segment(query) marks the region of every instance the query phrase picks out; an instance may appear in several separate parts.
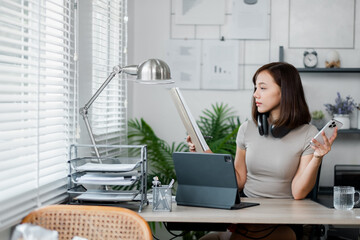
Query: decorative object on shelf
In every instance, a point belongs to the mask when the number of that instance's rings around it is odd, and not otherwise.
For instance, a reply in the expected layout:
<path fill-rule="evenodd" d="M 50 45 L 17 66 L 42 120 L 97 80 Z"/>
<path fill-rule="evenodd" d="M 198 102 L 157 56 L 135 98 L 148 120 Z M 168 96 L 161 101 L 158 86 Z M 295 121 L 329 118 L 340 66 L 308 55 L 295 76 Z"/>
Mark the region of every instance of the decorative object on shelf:
<path fill-rule="evenodd" d="M 304 54 L 303 62 L 305 67 L 310 68 L 315 68 L 317 66 L 318 62 L 317 52 L 313 49 L 311 50 L 305 51 Z"/>
<path fill-rule="evenodd" d="M 283 46 L 279 46 L 279 62 L 284 62 L 284 47 Z"/>
<path fill-rule="evenodd" d="M 341 96 L 339 92 L 337 92 L 337 98 L 335 99 L 335 103 L 334 105 L 330 104 L 324 104 L 326 108 L 326 111 L 336 119 L 339 121 L 343 123 L 343 125 L 342 129 L 349 129 L 350 127 L 350 118 L 349 116 L 353 111 L 356 107 L 353 97 L 347 96 L 344 100 Z"/>
<path fill-rule="evenodd" d="M 113 71 L 95 93 L 85 105 L 79 111 L 82 116 L 84 121 L 92 143 L 94 148 L 95 153 L 100 163 L 101 163 L 100 155 L 96 145 L 95 139 L 88 118 L 88 110 L 104 89 L 111 81 L 117 74 L 124 73 L 131 75 L 137 76 L 136 82 L 146 84 L 162 84 L 175 83 L 171 79 L 170 69 L 168 65 L 163 61 L 159 59 L 150 59 L 145 61 L 138 65 L 131 65 L 122 67 L 119 65 L 113 67 Z"/>
<path fill-rule="evenodd" d="M 341 122 L 342 124 L 343 122 L 343 126 L 342 129 L 350 129 L 350 118 L 349 114 L 335 114 L 334 113 L 333 118 Z"/>
<path fill-rule="evenodd" d="M 324 113 L 320 110 L 315 110 L 317 111 L 313 111 L 311 114 L 312 120 L 311 118 L 311 123 L 319 129 L 320 129 L 325 125 L 325 121 L 324 117 L 325 117 Z"/>
<path fill-rule="evenodd" d="M 340 66 L 341 66 L 339 53 L 335 50 L 333 50 L 328 52 L 326 57 L 325 66 L 327 68 L 340 68 Z"/>

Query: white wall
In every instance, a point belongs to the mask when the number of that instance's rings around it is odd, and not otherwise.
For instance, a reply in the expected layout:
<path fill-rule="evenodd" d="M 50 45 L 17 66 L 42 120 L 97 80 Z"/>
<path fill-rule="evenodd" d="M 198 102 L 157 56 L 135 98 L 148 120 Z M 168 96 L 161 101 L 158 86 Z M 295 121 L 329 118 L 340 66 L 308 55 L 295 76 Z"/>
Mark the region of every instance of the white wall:
<path fill-rule="evenodd" d="M 1 232 L 0 233 L 0 240 L 9 240 L 11 237 L 11 230 L 10 228 L 5 230 Z"/>
<path fill-rule="evenodd" d="M 265 63 L 278 60 L 278 49 L 281 44 L 285 49 L 285 60 L 293 64 L 297 67 L 302 67 L 302 56 L 305 49 L 288 49 L 289 17 L 289 0 L 271 0 L 270 40 L 239 40 L 240 51 L 253 55 L 251 59 L 252 63 L 239 63 L 239 68 L 242 73 L 239 78 L 245 78 L 245 89 L 222 91 L 196 90 L 181 90 L 196 120 L 204 108 L 208 108 L 213 104 L 219 102 L 227 103 L 237 111 L 241 121 L 250 118 L 251 100 L 252 91 L 251 86 L 246 82 L 251 82 L 250 77 L 258 67 Z M 165 59 L 167 42 L 173 35 L 178 36 L 182 34 L 187 37 L 197 39 L 192 28 L 184 28 L 174 34 L 174 27 L 172 27 L 171 18 L 173 11 L 173 2 L 161 0 L 133 0 L 129 5 L 129 43 L 129 64 L 138 63 L 149 58 L 156 58 Z M 169 142 L 176 141 L 183 141 L 185 136 L 185 130 L 168 92 L 168 86 L 146 86 L 137 84 L 129 87 L 130 106 L 131 112 L 128 117 L 144 118 L 161 138 Z M 345 96 L 350 95 L 358 102 L 360 102 L 360 73 L 301 73 L 306 96 L 311 111 L 321 109 L 325 111 L 323 104 L 333 102 L 338 91 Z M 333 184 L 333 166 L 337 163 L 347 163 L 358 164 L 360 160 L 360 134 L 340 134 L 332 150 L 323 161 L 320 184 L 325 187 Z M 360 67 L 360 5 L 356 3 L 355 44 L 354 49 L 337 49 L 340 54 L 343 67 Z M 331 49 L 316 49 L 319 56 L 319 67 L 324 67 L 326 53 Z M 252 59 L 263 59 L 262 52 L 256 49 L 264 49 L 255 46 L 268 46 L 267 62 L 260 62 Z M 226 0 L 227 12 L 231 12 L 231 0 Z M 331 30 L 331 26 L 323 26 L 324 31 Z M 215 33 L 208 26 L 209 34 Z M 220 26 L 214 26 L 217 30 Z M 356 120 L 354 115 L 354 125 Z"/>
<path fill-rule="evenodd" d="M 285 49 L 285 60 L 298 67 L 302 67 L 302 54 L 305 49 L 289 49 L 289 0 L 271 0 L 270 40 L 239 40 L 240 54 L 250 54 L 245 57 L 249 62 L 242 62 L 238 65 L 241 73 L 238 81 L 244 81 L 245 89 L 226 91 L 192 90 L 182 90 L 184 95 L 195 118 L 199 116 L 204 108 L 209 108 L 213 103 L 224 102 L 235 108 L 242 122 L 250 117 L 251 101 L 251 80 L 249 79 L 258 66 L 264 63 L 264 55 L 268 62 L 278 61 L 278 46 L 283 45 Z M 128 4 L 129 18 L 129 64 L 138 63 L 149 58 L 156 58 L 165 59 L 167 43 L 171 36 L 179 38 L 183 37 L 198 39 L 201 32 L 202 37 L 208 34 L 212 39 L 219 30 L 219 26 L 201 28 L 197 26 L 199 36 L 194 36 L 194 27 L 184 26 L 174 28 L 171 23 L 171 18 L 174 11 L 172 0 L 129 0 Z M 170 98 L 167 87 L 159 86 L 153 86 L 133 85 L 129 83 L 129 117 L 144 118 L 161 138 L 169 142 L 175 141 L 179 142 L 184 140 L 185 130 Z M 353 96 L 356 102 L 360 102 L 360 73 L 347 74 L 335 73 L 301 73 L 304 87 L 310 110 L 324 109 L 323 104 L 333 102 L 336 92 Z M 360 134 L 340 134 L 331 151 L 324 160 L 320 184 L 325 187 L 333 184 L 333 165 L 339 163 L 347 163 L 360 164 Z M 355 49 L 337 49 L 340 53 L 343 67 L 360 67 L 360 4 L 355 4 L 356 8 L 355 37 Z M 319 67 L 324 67 L 325 56 L 329 49 L 316 49 L 319 55 Z M 0 240 L 8 240 L 10 236 L 10 230 L 0 232 Z M 226 16 L 231 15 L 231 0 L 226 0 Z M 331 30 L 331 26 L 323 26 L 324 31 Z"/>

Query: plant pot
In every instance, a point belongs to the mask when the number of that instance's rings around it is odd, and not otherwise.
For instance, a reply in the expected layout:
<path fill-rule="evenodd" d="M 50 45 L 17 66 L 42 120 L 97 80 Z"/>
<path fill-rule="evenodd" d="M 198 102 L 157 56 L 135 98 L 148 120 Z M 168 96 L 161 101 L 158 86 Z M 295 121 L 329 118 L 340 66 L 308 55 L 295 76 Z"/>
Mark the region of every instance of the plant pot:
<path fill-rule="evenodd" d="M 341 122 L 342 124 L 343 122 L 343 127 L 342 125 L 341 129 L 350 129 L 350 119 L 349 114 L 334 114 L 333 118 Z"/>
<path fill-rule="evenodd" d="M 325 124 L 325 120 L 323 119 L 313 119 L 311 120 L 311 124 L 313 124 L 316 128 L 320 130 Z"/>

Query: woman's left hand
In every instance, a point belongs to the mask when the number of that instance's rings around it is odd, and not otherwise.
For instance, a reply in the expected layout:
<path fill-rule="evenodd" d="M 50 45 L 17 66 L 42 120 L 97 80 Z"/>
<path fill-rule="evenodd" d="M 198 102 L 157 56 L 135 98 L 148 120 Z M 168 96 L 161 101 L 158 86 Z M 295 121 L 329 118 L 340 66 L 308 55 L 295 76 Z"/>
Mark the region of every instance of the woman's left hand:
<path fill-rule="evenodd" d="M 331 146 L 337 136 L 337 131 L 338 129 L 336 128 L 333 134 L 330 139 L 328 139 L 323 131 L 321 134 L 324 141 L 324 144 L 322 144 L 315 139 L 312 139 L 312 142 L 315 144 L 310 146 L 314 149 L 315 150 L 314 155 L 315 158 L 321 158 L 325 155 L 331 150 Z"/>

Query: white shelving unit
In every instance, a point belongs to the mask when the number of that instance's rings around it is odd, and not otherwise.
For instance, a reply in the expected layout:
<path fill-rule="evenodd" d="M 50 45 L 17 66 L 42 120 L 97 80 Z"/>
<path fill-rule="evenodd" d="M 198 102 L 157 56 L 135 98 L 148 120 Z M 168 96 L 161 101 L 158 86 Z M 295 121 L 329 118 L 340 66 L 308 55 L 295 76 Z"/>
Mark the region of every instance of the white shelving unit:
<path fill-rule="evenodd" d="M 69 204 L 73 204 L 104 205 L 119 206 L 131 208 L 136 207 L 140 213 L 144 204 L 149 204 L 147 197 L 147 149 L 146 145 L 97 145 L 101 156 L 106 156 L 99 159 L 91 153 L 93 149 L 93 145 L 71 145 L 68 163 L 69 170 L 68 181 Z M 136 157 L 132 156 L 136 153 Z"/>

